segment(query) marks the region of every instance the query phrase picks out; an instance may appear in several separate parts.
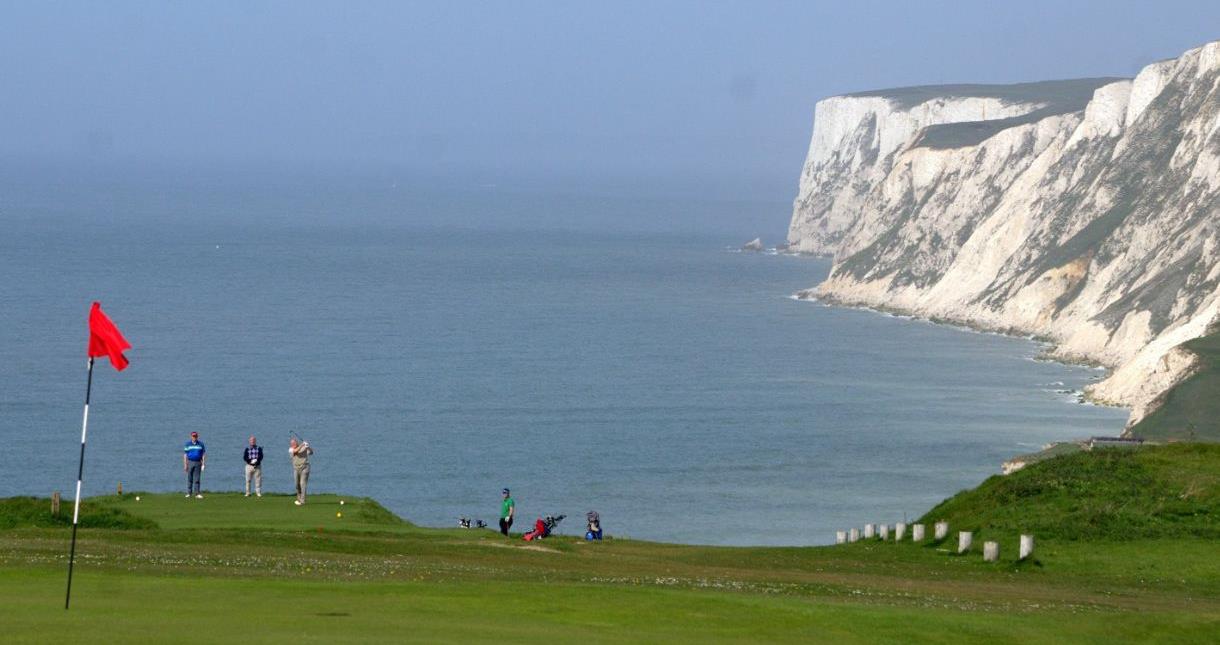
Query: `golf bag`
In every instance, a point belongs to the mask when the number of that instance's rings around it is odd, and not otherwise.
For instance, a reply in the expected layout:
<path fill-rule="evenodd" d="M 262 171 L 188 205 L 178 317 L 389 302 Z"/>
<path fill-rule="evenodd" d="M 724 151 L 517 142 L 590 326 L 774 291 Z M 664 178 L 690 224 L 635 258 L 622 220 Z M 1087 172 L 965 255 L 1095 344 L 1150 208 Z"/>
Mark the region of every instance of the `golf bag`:
<path fill-rule="evenodd" d="M 480 519 L 473 520 L 473 527 L 472 524 L 472 520 L 462 516 L 459 520 L 459 526 L 466 529 L 475 528 L 485 528 L 487 523 Z"/>
<path fill-rule="evenodd" d="M 545 519 L 541 518 L 537 519 L 533 529 L 525 534 L 522 538 L 526 541 L 531 541 L 548 537 L 554 529 L 566 516 L 562 515 L 554 516 L 548 515 Z"/>
<path fill-rule="evenodd" d="M 601 540 L 603 534 L 600 525 L 600 517 L 597 512 L 591 510 L 586 514 L 587 522 L 587 530 L 585 536 L 585 540 Z"/>

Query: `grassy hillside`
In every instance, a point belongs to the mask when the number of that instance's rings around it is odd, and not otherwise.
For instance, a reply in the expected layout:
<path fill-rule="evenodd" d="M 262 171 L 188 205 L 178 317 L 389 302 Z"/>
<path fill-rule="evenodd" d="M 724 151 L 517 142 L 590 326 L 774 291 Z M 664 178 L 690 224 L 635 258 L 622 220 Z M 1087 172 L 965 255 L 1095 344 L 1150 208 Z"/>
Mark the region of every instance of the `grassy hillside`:
<path fill-rule="evenodd" d="M 1011 538 L 1019 533 L 1032 533 L 1043 539 L 1125 541 L 1150 538 L 1189 537 L 1220 539 L 1220 444 L 1179 444 L 1132 450 L 1115 448 L 1073 453 L 1035 463 L 1008 476 L 993 476 L 976 488 L 950 498 L 927 513 L 923 521 L 948 520 L 952 528 L 975 531 L 984 537 Z"/>
<path fill-rule="evenodd" d="M 73 509 L 72 500 L 63 500 L 60 515 L 50 515 L 50 500 L 31 497 L 0 498 L 0 530 L 22 527 L 70 527 Z M 82 528 L 156 528 L 156 522 L 148 518 L 134 516 L 117 507 L 106 505 L 87 504 L 82 506 L 79 523 Z"/>
<path fill-rule="evenodd" d="M 27 498 L 0 502 L 0 617 L 6 642 L 336 642 L 500 640 L 510 642 L 947 642 L 1203 642 L 1220 631 L 1220 558 L 1216 558 L 1218 446 L 1181 445 L 1126 453 L 1094 452 L 1057 458 L 956 496 L 927 515 L 994 534 L 1003 541 L 1001 563 L 984 563 L 979 553 L 952 556 L 943 545 L 870 541 L 834 547 L 744 548 L 686 546 L 613 539 L 597 544 L 566 536 L 531 544 L 487 530 L 427 529 L 400 520 L 371 500 L 320 495 L 298 509 L 287 495 L 258 498 L 209 493 L 203 500 L 144 493 L 86 499 L 86 517 L 121 518 L 110 525 L 81 529 L 72 611 L 62 610 L 68 527 L 46 518 L 49 502 Z M 1017 563 L 1009 533 L 1032 529 L 1038 537 L 1037 562 Z"/>
<path fill-rule="evenodd" d="M 1220 442 L 1220 331 L 1215 331 L 1209 335 L 1183 343 L 1184 347 L 1199 356 L 1201 363 L 1198 372 L 1164 394 L 1163 405 L 1131 428 L 1131 432 L 1134 436 L 1160 441 L 1176 440 Z"/>

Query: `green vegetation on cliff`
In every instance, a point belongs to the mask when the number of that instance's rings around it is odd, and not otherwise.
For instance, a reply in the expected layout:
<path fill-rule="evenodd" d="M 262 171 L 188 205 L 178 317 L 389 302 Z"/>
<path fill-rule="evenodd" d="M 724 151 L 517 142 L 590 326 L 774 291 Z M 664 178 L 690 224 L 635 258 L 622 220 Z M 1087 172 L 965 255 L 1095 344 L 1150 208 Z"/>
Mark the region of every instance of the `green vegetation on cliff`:
<path fill-rule="evenodd" d="M 1165 393 L 1160 407 L 1131 428 L 1130 432 L 1135 436 L 1154 441 L 1199 441 L 1220 442 L 1220 330 L 1187 342 L 1181 346 L 1199 356 L 1200 363 L 1195 373 Z"/>
<path fill-rule="evenodd" d="M 976 531 L 976 539 L 1011 539 L 1020 533 L 1031 533 L 1043 539 L 1070 540 L 1129 541 L 1142 539 L 1192 537 L 1220 540 L 1220 444 L 1183 444 L 1136 449 L 1106 448 L 1076 452 L 1034 463 L 1009 475 L 991 477 L 977 487 L 954 496 L 929 511 L 923 519 L 928 522 L 946 519 L 955 529 Z"/>
<path fill-rule="evenodd" d="M 169 494 L 90 498 L 83 504 L 84 517 L 110 520 L 81 530 L 72 610 L 62 610 L 69 529 L 62 519 L 49 518 L 49 500 L 26 498 L 0 501 L 0 618 L 6 642 L 445 642 L 485 639 L 513 642 L 1012 642 L 1204 642 L 1220 631 L 1220 560 L 1215 555 L 1220 522 L 1220 446 L 1177 445 L 1128 451 L 1096 451 L 1058 457 L 957 495 L 926 515 L 951 522 L 950 531 L 978 530 L 974 551 L 962 556 L 950 553 L 949 544 L 869 541 L 830 547 L 713 547 L 663 544 L 611 538 L 599 544 L 566 535 L 531 544 L 487 530 L 431 529 L 414 526 L 367 499 L 317 495 L 305 507 L 293 507 L 290 497 L 208 493 L 202 501 Z M 1018 532 L 1033 532 L 1039 541 L 1033 562 L 1014 562 Z M 982 538 L 1001 541 L 1000 563 L 982 562 Z"/>

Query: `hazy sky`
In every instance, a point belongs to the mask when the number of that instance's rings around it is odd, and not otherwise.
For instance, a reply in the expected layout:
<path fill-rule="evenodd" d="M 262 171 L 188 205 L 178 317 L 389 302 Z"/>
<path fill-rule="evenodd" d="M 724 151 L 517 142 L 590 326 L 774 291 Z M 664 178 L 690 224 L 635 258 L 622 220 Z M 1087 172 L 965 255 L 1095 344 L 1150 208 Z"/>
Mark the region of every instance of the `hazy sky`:
<path fill-rule="evenodd" d="M 809 137 L 813 104 L 819 97 L 856 90 L 944 82 L 1011 82 L 1085 76 L 1132 75 L 1143 65 L 1220 37 L 1220 2 L 1023 1 L 903 2 L 554 2 L 550 3 L 362 2 L 5 2 L 0 11 L 0 159 L 10 163 L 78 161 L 277 165 L 307 164 L 390 165 L 450 172 L 611 174 L 723 178 L 731 184 L 790 200 Z"/>

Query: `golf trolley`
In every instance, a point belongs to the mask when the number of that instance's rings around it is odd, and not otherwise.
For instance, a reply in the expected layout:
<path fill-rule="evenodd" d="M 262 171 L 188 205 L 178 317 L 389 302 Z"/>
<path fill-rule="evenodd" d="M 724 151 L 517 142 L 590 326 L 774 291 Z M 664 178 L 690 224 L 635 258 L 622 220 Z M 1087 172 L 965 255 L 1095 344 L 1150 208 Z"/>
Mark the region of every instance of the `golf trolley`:
<path fill-rule="evenodd" d="M 561 514 L 557 516 L 548 515 L 544 518 L 537 519 L 535 523 L 534 529 L 524 534 L 523 539 L 526 541 L 531 541 L 548 537 L 554 529 L 566 516 Z"/>

